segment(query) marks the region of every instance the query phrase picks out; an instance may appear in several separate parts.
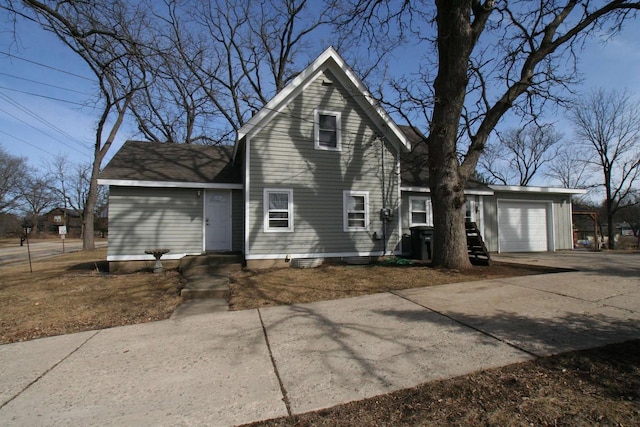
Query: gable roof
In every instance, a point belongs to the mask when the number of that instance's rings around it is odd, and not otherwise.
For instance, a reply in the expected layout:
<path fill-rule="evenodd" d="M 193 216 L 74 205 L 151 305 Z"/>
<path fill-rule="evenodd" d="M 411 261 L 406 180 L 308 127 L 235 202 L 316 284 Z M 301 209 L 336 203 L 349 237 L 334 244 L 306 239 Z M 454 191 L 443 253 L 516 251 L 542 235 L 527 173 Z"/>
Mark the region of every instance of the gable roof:
<path fill-rule="evenodd" d="M 394 122 L 385 110 L 378 104 L 362 82 L 333 47 L 329 47 L 275 96 L 256 114 L 238 130 L 236 145 L 234 152 L 234 158 L 238 150 L 238 145 L 246 136 L 256 133 L 261 129 L 274 117 L 280 112 L 325 70 L 329 69 L 343 86 L 352 88 L 358 91 L 360 96 L 353 96 L 356 102 L 390 142 L 406 150 L 410 150 L 410 144 L 406 136 Z"/>
<path fill-rule="evenodd" d="M 127 141 L 99 175 L 99 183 L 105 185 L 183 186 L 192 187 L 199 187 L 227 185 L 241 186 L 241 169 L 231 163 L 232 147 L 228 146 L 215 146 L 148 142 L 138 141 Z"/>
<path fill-rule="evenodd" d="M 428 147 L 425 136 L 415 127 L 403 125 L 398 126 L 408 138 L 411 144 L 411 150 L 405 153 L 401 153 L 401 160 L 400 164 L 401 172 L 401 185 L 411 187 L 429 187 Z"/>

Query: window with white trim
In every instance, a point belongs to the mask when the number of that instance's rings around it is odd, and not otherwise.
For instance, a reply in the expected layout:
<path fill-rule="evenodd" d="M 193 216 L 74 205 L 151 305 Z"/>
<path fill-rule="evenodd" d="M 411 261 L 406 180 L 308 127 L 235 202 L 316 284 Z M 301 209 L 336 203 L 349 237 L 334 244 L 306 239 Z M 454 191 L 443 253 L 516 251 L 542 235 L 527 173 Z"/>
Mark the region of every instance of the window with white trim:
<path fill-rule="evenodd" d="M 433 217 L 430 197 L 409 197 L 409 218 L 410 226 L 433 226 Z"/>
<path fill-rule="evenodd" d="M 343 213 L 344 231 L 351 231 L 368 230 L 369 226 L 369 193 L 366 191 L 351 191 L 345 190 L 343 193 Z"/>
<path fill-rule="evenodd" d="M 294 230 L 293 223 L 293 189 L 264 189 L 264 232 L 291 232 Z"/>
<path fill-rule="evenodd" d="M 341 151 L 341 113 L 321 110 L 314 110 L 314 145 L 315 149 Z"/>

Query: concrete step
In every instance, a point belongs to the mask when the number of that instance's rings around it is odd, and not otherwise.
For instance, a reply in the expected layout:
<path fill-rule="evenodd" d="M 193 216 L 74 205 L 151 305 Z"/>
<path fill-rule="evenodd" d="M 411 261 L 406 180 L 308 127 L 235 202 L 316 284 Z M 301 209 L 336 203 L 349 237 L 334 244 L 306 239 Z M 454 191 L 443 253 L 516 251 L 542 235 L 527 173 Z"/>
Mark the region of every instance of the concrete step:
<path fill-rule="evenodd" d="M 203 299 L 222 299 L 226 300 L 229 296 L 229 278 L 224 276 L 214 276 L 208 275 L 206 276 L 194 277 L 189 280 L 186 285 L 181 291 L 181 295 L 184 300 Z"/>
<path fill-rule="evenodd" d="M 210 276 L 221 275 L 221 274 L 237 272 L 242 270 L 242 265 L 237 263 L 232 264 L 221 264 L 199 265 L 195 265 L 184 268 L 181 267 L 181 273 L 184 277 L 188 279 L 201 276 L 205 276 L 210 275 Z"/>
<path fill-rule="evenodd" d="M 222 254 L 209 254 L 192 256 L 188 256 L 181 259 L 180 266 L 181 270 L 200 265 L 213 265 L 242 264 L 244 260 L 242 254 L 234 253 L 224 253 Z"/>
<path fill-rule="evenodd" d="M 174 320 L 192 316 L 211 313 L 228 311 L 228 304 L 226 300 L 222 299 L 195 299 L 186 301 L 175 309 L 170 318 Z"/>

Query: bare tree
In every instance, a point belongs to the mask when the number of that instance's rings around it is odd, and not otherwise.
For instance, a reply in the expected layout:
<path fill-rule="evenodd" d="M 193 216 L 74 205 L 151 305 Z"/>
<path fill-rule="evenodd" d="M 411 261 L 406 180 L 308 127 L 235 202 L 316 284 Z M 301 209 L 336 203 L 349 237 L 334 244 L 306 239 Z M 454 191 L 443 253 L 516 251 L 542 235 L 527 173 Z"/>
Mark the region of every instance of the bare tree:
<path fill-rule="evenodd" d="M 155 11 L 153 18 L 143 36 L 145 40 L 142 44 L 142 54 L 138 56 L 139 67 L 144 70 L 145 85 L 133 96 L 130 107 L 142 135 L 151 141 L 175 143 L 216 142 L 210 135 L 211 124 L 219 114 L 212 106 L 205 87 L 212 87 L 211 80 L 199 78 L 192 72 L 201 68 L 208 55 L 198 50 L 207 44 L 197 45 L 197 31 L 186 17 L 186 11 L 180 9 L 181 4 L 188 7 L 189 3 L 170 0 L 163 4 L 166 9 Z"/>
<path fill-rule="evenodd" d="M 25 213 L 25 217 L 29 217 L 33 226 L 33 232 L 39 232 L 39 218 L 45 210 L 53 207 L 55 200 L 55 195 L 51 189 L 52 187 L 50 179 L 47 175 L 38 173 L 37 171 L 32 171 L 27 175 L 27 179 L 18 184 L 18 190 L 20 194 L 19 202 Z"/>
<path fill-rule="evenodd" d="M 156 49 L 147 49 L 148 85 L 134 97 L 133 110 L 143 135 L 154 140 L 184 142 L 234 143 L 235 133 L 253 113 L 261 108 L 299 72 L 313 54 L 307 50 L 321 50 L 319 29 L 329 24 L 328 7 L 314 9 L 308 0 L 295 0 L 252 2 L 237 0 L 214 0 L 209 2 L 168 0 L 166 11 L 156 14 Z"/>
<path fill-rule="evenodd" d="M 9 211 L 16 206 L 16 202 L 20 195 L 18 184 L 27 178 L 28 172 L 25 158 L 13 156 L 7 152 L 4 148 L 0 146 L 0 212 Z"/>
<path fill-rule="evenodd" d="M 583 98 L 578 99 L 570 110 L 570 117 L 575 127 L 576 133 L 584 147 L 590 151 L 586 161 L 603 174 L 600 184 L 604 190 L 609 242 L 609 248 L 614 249 L 615 243 L 614 215 L 619 211 L 638 202 L 635 192 L 639 184 L 640 168 L 640 108 L 628 93 L 598 89 Z"/>
<path fill-rule="evenodd" d="M 534 123 L 522 128 L 512 128 L 503 133 L 498 133 L 498 142 L 488 143 L 483 154 L 478 161 L 482 171 L 494 181 L 506 185 L 514 185 L 527 186 L 544 165 L 557 155 L 556 145 L 561 141 L 562 137 L 551 124 L 541 125 Z"/>
<path fill-rule="evenodd" d="M 101 2 L 72 2 L 64 0 L 52 0 L 46 1 L 28 0 L 16 1 L 9 0 L 7 9 L 14 11 L 16 15 L 37 21 L 45 30 L 53 33 L 75 53 L 81 58 L 95 76 L 100 91 L 95 103 L 100 105 L 101 111 L 96 127 L 94 149 L 94 158 L 91 170 L 90 186 L 84 212 L 84 223 L 83 250 L 94 249 L 94 209 L 98 193 L 97 178 L 102 162 L 109 150 L 122 124 L 134 94 L 144 82 L 143 71 L 137 66 L 140 62 L 136 60 L 140 53 L 140 47 L 137 42 L 141 39 L 141 34 L 148 26 L 146 15 L 147 9 L 145 4 L 136 4 L 122 0 L 112 0 Z"/>
<path fill-rule="evenodd" d="M 640 9 L 640 3 L 618 0 L 601 2 L 570 0 L 561 1 L 543 0 L 538 2 L 478 0 L 455 1 L 435 0 L 435 8 L 422 1 L 382 2 L 375 0 L 350 0 L 354 12 L 352 24 L 370 28 L 375 37 L 375 22 L 397 23 L 396 32 L 407 29 L 416 33 L 416 41 L 424 41 L 423 48 L 430 54 L 434 45 L 436 53 L 426 61 L 437 62 L 433 68 L 426 67 L 416 81 L 419 87 L 430 82 L 433 74 L 433 108 L 424 110 L 429 128 L 428 134 L 430 185 L 434 214 L 434 265 L 455 268 L 470 268 L 464 227 L 465 183 L 474 173 L 479 160 L 495 127 L 508 112 L 535 118 L 541 114 L 547 102 L 559 102 L 561 91 L 576 80 L 576 66 L 582 39 L 595 30 L 613 34 Z M 436 33 L 427 31 L 433 23 Z"/>
<path fill-rule="evenodd" d="M 577 188 L 584 189 L 592 187 L 591 177 L 588 173 L 588 163 L 585 161 L 586 155 L 579 144 L 574 142 L 569 144 L 557 152 L 555 156 L 549 163 L 545 175 L 550 178 L 560 183 L 563 188 Z"/>
<path fill-rule="evenodd" d="M 67 156 L 61 155 L 56 157 L 51 161 L 46 163 L 46 166 L 51 185 L 51 190 L 55 197 L 55 202 L 65 210 L 63 211 L 64 219 L 63 223 L 67 225 L 67 211 L 72 210 L 78 212 L 83 221 L 90 187 L 90 174 L 92 166 L 90 163 L 86 164 L 73 164 L 68 160 Z M 84 227 L 81 234 L 84 235 Z"/>

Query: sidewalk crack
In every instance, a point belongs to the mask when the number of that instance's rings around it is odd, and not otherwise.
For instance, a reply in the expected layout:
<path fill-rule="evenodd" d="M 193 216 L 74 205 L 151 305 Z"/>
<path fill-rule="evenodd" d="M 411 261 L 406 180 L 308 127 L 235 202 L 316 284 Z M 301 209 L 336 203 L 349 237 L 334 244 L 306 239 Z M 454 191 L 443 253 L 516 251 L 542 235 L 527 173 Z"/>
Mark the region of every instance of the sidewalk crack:
<path fill-rule="evenodd" d="M 282 400 L 284 402 L 289 418 L 292 414 L 288 394 L 281 377 L 274 357 L 272 351 L 267 332 L 266 327 L 263 320 L 260 309 L 256 309 L 261 323 L 266 344 L 271 362 L 276 376 L 278 380 L 280 389 L 283 397 Z"/>
<path fill-rule="evenodd" d="M 517 350 L 527 354 L 537 359 L 539 356 L 532 352 L 510 342 L 491 333 L 481 329 L 468 323 L 463 322 L 456 318 L 448 315 L 443 312 L 434 309 L 423 304 L 417 302 L 409 298 L 399 294 L 394 291 L 390 291 L 388 292 L 394 295 L 418 306 L 431 311 L 467 328 L 471 329 L 506 345 Z"/>
<path fill-rule="evenodd" d="M 21 395 L 50 372 L 74 354 L 81 348 L 89 341 L 97 335 L 101 331 L 96 331 L 85 340 L 77 347 L 64 357 L 53 365 L 32 381 L 16 394 L 5 402 L 0 405 L 0 411 L 7 405 Z"/>

